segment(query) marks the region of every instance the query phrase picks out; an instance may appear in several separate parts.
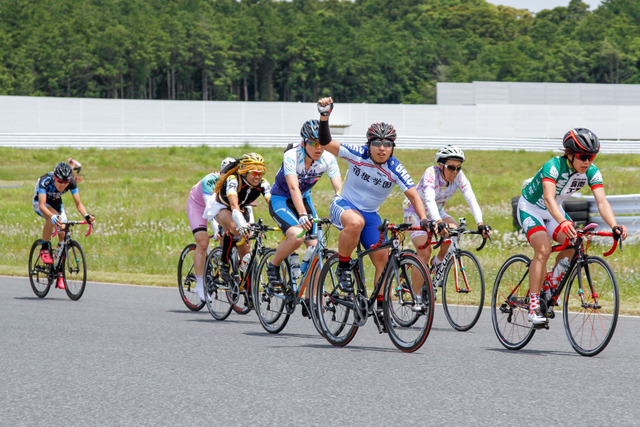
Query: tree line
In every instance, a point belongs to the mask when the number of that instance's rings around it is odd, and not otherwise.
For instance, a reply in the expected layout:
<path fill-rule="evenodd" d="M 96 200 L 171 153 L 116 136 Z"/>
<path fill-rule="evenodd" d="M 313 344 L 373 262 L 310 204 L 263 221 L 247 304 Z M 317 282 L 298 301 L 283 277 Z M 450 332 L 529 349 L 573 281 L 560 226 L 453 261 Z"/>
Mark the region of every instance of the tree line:
<path fill-rule="evenodd" d="M 533 14 L 526 10 L 494 5 L 483 0 L 308 0 L 3 0 L 0 4 L 0 94 L 108 98 L 193 100 L 308 101 L 332 93 L 343 102 L 395 103 L 434 103 L 436 82 L 507 81 L 540 82 L 640 83 L 640 1 L 606 0 L 593 12 L 581 0 L 573 0 L 566 6 Z"/>

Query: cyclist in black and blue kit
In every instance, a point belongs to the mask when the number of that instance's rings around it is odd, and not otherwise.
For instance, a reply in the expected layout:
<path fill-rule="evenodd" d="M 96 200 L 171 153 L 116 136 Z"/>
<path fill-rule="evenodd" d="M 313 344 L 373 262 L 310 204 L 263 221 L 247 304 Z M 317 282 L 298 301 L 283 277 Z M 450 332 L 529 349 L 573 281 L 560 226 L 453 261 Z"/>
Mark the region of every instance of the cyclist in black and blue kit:
<path fill-rule="evenodd" d="M 311 199 L 311 189 L 326 171 L 336 194 L 340 191 L 342 183 L 340 171 L 336 159 L 320 145 L 318 132 L 319 126 L 319 120 L 309 120 L 303 124 L 300 132 L 302 142 L 293 146 L 284 153 L 282 165 L 276 176 L 275 182 L 271 190 L 271 198 L 269 204 L 270 214 L 287 238 L 279 244 L 273 259 L 267 264 L 267 275 L 272 286 L 282 286 L 279 267 L 284 259 L 300 247 L 305 238 L 297 237 L 303 230 L 315 232 L 316 225 L 310 221 L 317 215 Z M 317 241 L 306 241 L 307 246 L 314 246 Z"/>
<path fill-rule="evenodd" d="M 79 212 L 90 223 L 94 223 L 94 216 L 89 214 L 80 199 L 77 185 L 75 181 L 72 177 L 73 173 L 72 169 L 66 162 L 60 162 L 55 166 L 54 170 L 40 177 L 35 185 L 34 196 L 32 200 L 32 205 L 35 212 L 46 220 L 42 236 L 43 241 L 40 256 L 44 264 L 52 264 L 50 240 L 53 230 L 54 225 L 58 225 L 62 228 L 67 219 L 61 196 L 69 190 Z M 64 240 L 64 233 L 62 229 L 58 235 L 60 241 Z"/>

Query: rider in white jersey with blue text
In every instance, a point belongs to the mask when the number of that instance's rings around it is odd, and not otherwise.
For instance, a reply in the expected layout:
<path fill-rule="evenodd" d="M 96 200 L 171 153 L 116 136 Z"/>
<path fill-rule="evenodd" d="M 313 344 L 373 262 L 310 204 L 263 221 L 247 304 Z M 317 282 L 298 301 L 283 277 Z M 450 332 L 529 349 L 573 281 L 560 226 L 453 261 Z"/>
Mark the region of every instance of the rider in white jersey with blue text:
<path fill-rule="evenodd" d="M 392 154 L 395 146 L 396 132 L 392 125 L 382 122 L 372 124 L 367 131 L 367 144 L 363 146 L 339 143 L 331 138 L 328 120 L 333 107 L 333 100 L 328 97 L 320 100 L 317 105 L 321 115 L 320 122 L 320 142 L 326 150 L 348 162 L 349 170 L 340 196 L 336 196 L 331 203 L 330 214 L 333 225 L 341 230 L 338 243 L 339 264 L 336 273 L 338 280 L 338 287 L 344 292 L 353 292 L 352 267 L 351 256 L 359 241 L 367 249 L 379 240 L 380 232 L 376 229 L 382 222 L 378 212 L 379 207 L 387 198 L 395 185 L 398 185 L 413 205 L 424 229 L 428 226 L 425 209 L 412 180 L 405 168 Z M 388 258 L 388 251 L 375 251 L 369 255 L 376 270 L 375 281 L 377 281 Z"/>
<path fill-rule="evenodd" d="M 565 151 L 564 155 L 555 157 L 544 164 L 529 183 L 524 187 L 518 203 L 518 220 L 535 252 L 529 268 L 530 298 L 528 320 L 535 324 L 545 323 L 547 319 L 541 314 L 539 299 L 546 273 L 546 265 L 551 252 L 551 239 L 564 243 L 565 239 L 574 239 L 577 235 L 571 219 L 562 208 L 561 202 L 586 185 L 590 186 L 603 221 L 611 227 L 615 237 L 625 239 L 627 235 L 626 227 L 618 226 L 611 207 L 605 197 L 602 175 L 593 162 L 600 149 L 599 139 L 593 132 L 584 128 L 575 128 L 566 133 L 563 140 Z M 573 247 L 558 253 L 555 264 L 566 257 L 570 259 L 574 252 Z"/>
<path fill-rule="evenodd" d="M 320 145 L 318 132 L 319 126 L 319 120 L 307 120 L 299 131 L 303 141 L 286 150 L 283 159 L 282 165 L 276 176 L 269 203 L 269 209 L 272 217 L 285 235 L 285 240 L 280 243 L 273 258 L 267 265 L 267 275 L 271 286 L 276 287 L 282 286 L 280 267 L 283 260 L 299 248 L 305 239 L 304 235 L 298 238 L 302 231 L 311 231 L 315 235 L 316 225 L 311 220 L 318 217 L 311 198 L 311 189 L 325 172 L 330 179 L 336 195 L 340 190 L 342 183 L 340 171 L 334 155 L 328 152 Z M 307 246 L 315 246 L 317 240 L 306 240 Z M 303 315 L 308 315 L 307 309 L 309 305 L 308 300 L 303 308 Z"/>

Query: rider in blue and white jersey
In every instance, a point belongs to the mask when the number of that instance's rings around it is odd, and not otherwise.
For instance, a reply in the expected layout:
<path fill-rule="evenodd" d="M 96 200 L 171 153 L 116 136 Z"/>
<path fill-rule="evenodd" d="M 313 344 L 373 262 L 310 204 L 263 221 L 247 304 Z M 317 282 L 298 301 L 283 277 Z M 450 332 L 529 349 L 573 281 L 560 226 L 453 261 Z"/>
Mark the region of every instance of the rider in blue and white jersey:
<path fill-rule="evenodd" d="M 340 288 L 345 292 L 353 292 L 351 272 L 351 256 L 359 241 L 367 248 L 378 241 L 380 234 L 377 228 L 382 222 L 378 213 L 378 209 L 388 196 L 395 185 L 399 186 L 412 204 L 420 220 L 420 225 L 426 229 L 428 224 L 424 205 L 406 169 L 392 154 L 395 146 L 396 132 L 392 125 L 385 123 L 373 123 L 367 131 L 367 144 L 363 146 L 341 144 L 331 138 L 328 121 L 333 105 L 333 99 L 329 97 L 320 100 L 317 105 L 321 115 L 319 132 L 320 142 L 327 151 L 348 161 L 349 170 L 340 196 L 336 196 L 331 203 L 330 211 L 332 223 L 341 230 L 338 242 L 339 265 L 336 271 Z M 388 251 L 375 251 L 370 256 L 376 270 L 375 281 L 377 281 L 388 258 Z"/>
<path fill-rule="evenodd" d="M 270 283 L 274 286 L 281 286 L 282 282 L 279 273 L 279 267 L 284 259 L 300 247 L 305 238 L 297 237 L 303 230 L 315 232 L 316 225 L 309 220 L 317 216 L 311 197 L 311 189 L 326 171 L 336 194 L 340 191 L 342 183 L 340 172 L 335 157 L 324 149 L 318 142 L 319 120 L 309 120 L 303 124 L 300 133 L 303 141 L 285 152 L 282 165 L 276 176 L 274 185 L 271 190 L 271 197 L 269 205 L 270 213 L 286 237 L 284 241 L 280 243 L 272 260 L 267 266 L 267 273 Z M 310 240 L 306 242 L 307 246 L 313 246 L 318 242 Z"/>
<path fill-rule="evenodd" d="M 58 235 L 60 242 L 64 239 L 65 234 L 63 230 L 64 224 L 67 220 L 61 196 L 69 190 L 75 203 L 77 209 L 85 218 L 90 223 L 94 223 L 94 216 L 88 213 L 81 201 L 76 183 L 72 176 L 73 174 L 72 168 L 66 162 L 60 162 L 55 166 L 54 170 L 40 177 L 35 185 L 34 194 L 32 201 L 32 206 L 35 212 L 46 220 L 43 231 L 42 238 L 43 241 L 40 254 L 42 261 L 47 264 L 53 263 L 50 253 L 51 251 L 50 241 L 54 225 L 61 224 L 61 229 Z"/>

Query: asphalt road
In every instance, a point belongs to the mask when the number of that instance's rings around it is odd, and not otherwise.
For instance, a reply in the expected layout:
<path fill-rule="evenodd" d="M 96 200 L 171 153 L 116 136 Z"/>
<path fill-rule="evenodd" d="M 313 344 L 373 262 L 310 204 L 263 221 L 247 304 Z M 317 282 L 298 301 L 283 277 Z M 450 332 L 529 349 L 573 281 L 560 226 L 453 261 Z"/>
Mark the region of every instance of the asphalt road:
<path fill-rule="evenodd" d="M 265 333 L 253 312 L 243 317 L 233 313 L 225 322 L 216 321 L 205 311 L 191 313 L 181 303 L 177 289 L 90 283 L 80 302 L 70 301 L 62 290 L 52 289 L 47 297 L 38 300 L 25 278 L 0 277 L 0 425 L 189 425 L 202 422 L 211 425 L 491 425 L 605 425 L 640 425 L 640 407 L 638 400 L 640 346 L 638 318 L 621 318 L 614 338 L 605 351 L 590 359 L 574 353 L 565 336 L 561 318 L 553 320 L 549 331 L 539 331 L 528 346 L 516 353 L 502 348 L 494 334 L 488 310 L 484 312 L 476 327 L 465 334 L 450 328 L 439 305 L 431 334 L 422 349 L 410 355 L 397 351 L 386 335 L 379 335 L 373 323 L 366 324 L 346 348 L 334 348 L 316 333 L 311 322 L 296 312 L 283 332 L 275 336 Z"/>

